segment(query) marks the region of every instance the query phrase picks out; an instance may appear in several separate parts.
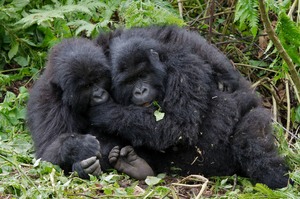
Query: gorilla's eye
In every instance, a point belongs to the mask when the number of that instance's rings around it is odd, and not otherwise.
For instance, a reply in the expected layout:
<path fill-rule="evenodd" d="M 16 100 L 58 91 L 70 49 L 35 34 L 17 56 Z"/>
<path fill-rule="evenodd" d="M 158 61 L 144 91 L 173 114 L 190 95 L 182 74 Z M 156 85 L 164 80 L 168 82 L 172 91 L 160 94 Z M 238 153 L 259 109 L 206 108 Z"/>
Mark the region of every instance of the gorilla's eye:
<path fill-rule="evenodd" d="M 88 84 L 87 85 L 86 83 L 85 88 L 89 88 L 93 86 L 93 84 L 91 83 Z"/>
<path fill-rule="evenodd" d="M 141 73 L 139 75 L 138 73 L 138 78 L 143 79 L 147 76 L 145 75 L 147 74 Z"/>
<path fill-rule="evenodd" d="M 121 66 L 119 68 L 119 72 L 123 73 L 124 72 L 128 70 L 126 69 L 128 69 L 126 65 Z"/>

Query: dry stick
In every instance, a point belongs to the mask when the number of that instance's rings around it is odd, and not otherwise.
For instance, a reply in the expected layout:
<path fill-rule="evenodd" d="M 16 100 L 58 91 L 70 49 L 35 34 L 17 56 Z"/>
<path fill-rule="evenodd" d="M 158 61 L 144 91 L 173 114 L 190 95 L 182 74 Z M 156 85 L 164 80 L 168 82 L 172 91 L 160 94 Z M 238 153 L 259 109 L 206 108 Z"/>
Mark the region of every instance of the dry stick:
<path fill-rule="evenodd" d="M 275 89 L 271 86 L 272 93 L 271 91 L 272 95 L 272 101 L 273 107 L 272 105 L 273 109 L 273 120 L 277 122 L 278 118 L 276 117 L 278 117 L 278 113 L 277 102 L 275 97 L 273 93 L 275 93 L 276 95 L 276 93 Z"/>
<path fill-rule="evenodd" d="M 277 49 L 279 54 L 284 61 L 285 61 L 288 66 L 292 81 L 294 82 L 296 88 L 296 92 L 300 93 L 300 78 L 291 59 L 283 47 L 276 35 L 272 27 L 267 14 L 266 12 L 265 5 L 263 0 L 258 0 L 259 2 L 259 7 L 261 15 L 261 17 L 267 33 L 274 45 Z"/>
<path fill-rule="evenodd" d="M 183 18 L 183 1 L 182 0 L 178 0 L 178 6 L 180 17 Z"/>
<path fill-rule="evenodd" d="M 287 114 L 286 129 L 287 129 L 286 134 L 285 136 L 288 141 L 288 133 L 290 129 L 290 125 L 291 119 L 290 114 L 291 116 L 291 109 L 290 96 L 290 92 L 288 80 L 288 75 L 286 75 L 286 79 L 285 84 L 286 89 L 287 105 Z"/>
<path fill-rule="evenodd" d="M 297 0 L 295 0 L 292 5 L 288 13 L 288 16 L 291 17 L 294 11 L 297 4 Z"/>
<path fill-rule="evenodd" d="M 212 33 L 212 29 L 214 18 L 214 14 L 215 4 L 215 0 L 211 0 L 210 5 L 210 9 L 209 7 L 210 11 L 209 25 L 209 29 L 208 40 L 210 44 L 211 42 Z"/>
<path fill-rule="evenodd" d="M 298 0 L 298 4 L 297 15 L 297 23 L 299 23 L 300 19 L 300 8 L 299 10 L 300 6 L 300 1 Z"/>
<path fill-rule="evenodd" d="M 225 10 L 225 11 L 213 14 L 213 18 L 214 17 L 227 14 L 233 13 L 236 11 L 232 9 L 228 9 L 230 10 Z M 209 16 L 207 16 L 200 18 L 196 19 L 199 21 L 202 21 L 208 19 L 212 18 L 211 17 L 210 14 Z"/>
<path fill-rule="evenodd" d="M 201 185 L 201 189 L 200 191 L 196 197 L 195 199 L 200 199 L 200 198 L 207 187 L 207 185 L 209 181 L 208 179 L 200 175 L 192 175 L 188 176 L 181 180 L 181 183 L 172 183 L 173 186 L 178 186 L 194 188 L 195 187 L 200 187 Z M 202 184 L 198 184 L 192 185 L 182 184 L 186 181 L 192 179 L 190 178 L 194 178 L 194 180 L 200 181 L 205 183 Z"/>

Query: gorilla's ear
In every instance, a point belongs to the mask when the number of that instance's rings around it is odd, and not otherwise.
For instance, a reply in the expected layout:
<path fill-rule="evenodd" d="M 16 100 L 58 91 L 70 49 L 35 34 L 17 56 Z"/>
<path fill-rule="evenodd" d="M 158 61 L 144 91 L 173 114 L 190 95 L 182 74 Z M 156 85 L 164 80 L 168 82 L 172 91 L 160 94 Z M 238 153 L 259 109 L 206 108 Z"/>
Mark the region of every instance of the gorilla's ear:
<path fill-rule="evenodd" d="M 54 92 L 55 92 L 57 96 L 61 96 L 63 92 L 61 87 L 54 81 L 53 80 L 52 78 L 49 82 L 50 85 L 53 91 Z"/>
<path fill-rule="evenodd" d="M 150 49 L 150 52 L 152 56 L 158 59 L 159 59 L 159 55 L 158 52 L 154 51 L 156 50 Z"/>

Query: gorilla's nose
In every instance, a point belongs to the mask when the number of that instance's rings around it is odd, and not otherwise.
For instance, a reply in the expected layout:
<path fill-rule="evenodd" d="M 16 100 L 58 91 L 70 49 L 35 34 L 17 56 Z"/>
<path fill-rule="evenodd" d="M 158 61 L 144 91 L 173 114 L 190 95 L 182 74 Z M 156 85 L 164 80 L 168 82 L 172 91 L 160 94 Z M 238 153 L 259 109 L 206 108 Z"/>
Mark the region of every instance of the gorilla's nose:
<path fill-rule="evenodd" d="M 149 92 L 149 89 L 146 87 L 143 86 L 139 88 L 135 88 L 134 93 L 133 93 L 136 98 L 138 99 L 142 99 L 148 96 Z"/>
<path fill-rule="evenodd" d="M 103 103 L 107 101 L 109 97 L 109 95 L 107 91 L 101 88 L 96 87 L 94 88 L 93 88 L 92 103 L 91 101 L 92 105 L 95 105 Z"/>

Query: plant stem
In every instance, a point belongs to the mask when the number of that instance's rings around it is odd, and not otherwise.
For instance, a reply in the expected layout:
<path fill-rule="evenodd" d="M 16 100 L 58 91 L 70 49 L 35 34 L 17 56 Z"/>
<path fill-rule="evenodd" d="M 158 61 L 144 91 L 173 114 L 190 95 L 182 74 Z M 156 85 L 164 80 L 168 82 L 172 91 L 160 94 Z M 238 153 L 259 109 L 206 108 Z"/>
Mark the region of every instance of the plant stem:
<path fill-rule="evenodd" d="M 273 43 L 276 48 L 277 48 L 278 52 L 281 57 L 286 63 L 288 65 L 289 71 L 291 78 L 294 83 L 296 88 L 296 92 L 300 93 L 300 77 L 299 77 L 291 58 L 290 57 L 285 50 L 280 42 L 280 41 L 276 35 L 275 32 L 272 27 L 266 11 L 265 6 L 264 0 L 258 0 L 259 4 L 259 7 L 262 21 L 265 27 L 267 33 L 269 37 Z"/>

